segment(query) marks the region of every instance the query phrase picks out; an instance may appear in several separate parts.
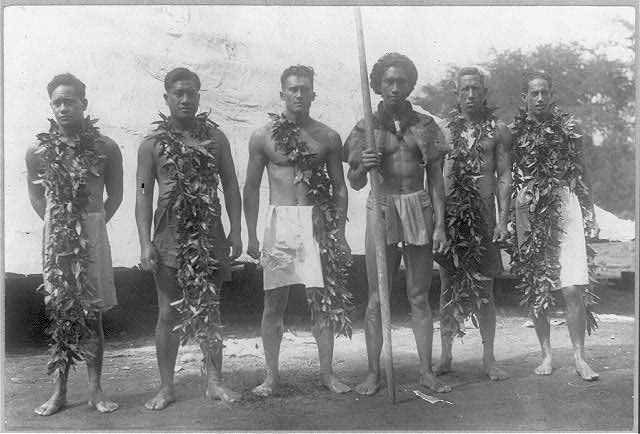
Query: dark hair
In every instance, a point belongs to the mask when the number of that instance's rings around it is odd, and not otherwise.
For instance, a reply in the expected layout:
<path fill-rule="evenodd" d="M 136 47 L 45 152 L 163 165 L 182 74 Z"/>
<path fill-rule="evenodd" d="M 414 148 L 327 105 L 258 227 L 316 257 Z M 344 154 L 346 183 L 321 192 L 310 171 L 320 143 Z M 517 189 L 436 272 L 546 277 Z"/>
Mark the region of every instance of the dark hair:
<path fill-rule="evenodd" d="M 47 86 L 49 98 L 58 86 L 65 85 L 72 86 L 76 91 L 77 95 L 80 99 L 84 99 L 86 95 L 86 85 L 80 80 L 71 73 L 64 73 L 55 76 Z"/>
<path fill-rule="evenodd" d="M 294 65 L 290 66 L 284 70 L 280 78 L 281 82 L 281 86 L 284 86 L 285 82 L 289 76 L 298 76 L 310 78 L 309 79 L 311 83 L 311 87 L 313 88 L 314 69 L 312 67 L 298 64 L 299 65 Z"/>
<path fill-rule="evenodd" d="M 167 73 L 165 77 L 164 84 L 165 89 L 168 93 L 174 83 L 178 81 L 193 81 L 195 84 L 198 91 L 200 90 L 201 84 L 200 80 L 197 74 L 184 67 L 179 67 L 174 69 Z"/>
<path fill-rule="evenodd" d="M 478 76 L 480 80 L 483 87 L 485 86 L 485 78 L 483 73 L 476 67 L 464 67 L 460 69 L 456 75 L 456 89 L 459 85 L 460 77 L 468 75 L 473 75 Z"/>
<path fill-rule="evenodd" d="M 529 70 L 524 72 L 522 78 L 521 84 L 523 93 L 528 93 L 529 87 L 530 82 L 537 78 L 542 79 L 546 81 L 550 90 L 552 86 L 552 82 L 551 78 L 547 73 L 540 71 L 533 70 Z"/>
<path fill-rule="evenodd" d="M 394 52 L 383 55 L 375 64 L 374 64 L 370 74 L 370 85 L 376 94 L 381 95 L 381 85 L 382 77 L 385 71 L 392 66 L 402 68 L 405 72 L 409 81 L 410 92 L 413 90 L 417 81 L 418 74 L 416 66 L 407 56 Z"/>

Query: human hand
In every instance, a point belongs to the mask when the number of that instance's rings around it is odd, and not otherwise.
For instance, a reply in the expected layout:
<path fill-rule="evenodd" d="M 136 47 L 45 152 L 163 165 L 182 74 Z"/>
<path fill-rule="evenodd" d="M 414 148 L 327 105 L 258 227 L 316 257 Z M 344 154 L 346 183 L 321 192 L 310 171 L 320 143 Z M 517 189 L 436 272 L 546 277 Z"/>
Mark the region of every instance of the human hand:
<path fill-rule="evenodd" d="M 493 237 L 492 242 L 501 244 L 506 242 L 509 238 L 509 232 L 505 223 L 499 222 L 495 227 L 493 233 Z"/>
<path fill-rule="evenodd" d="M 440 227 L 436 227 L 434 230 L 432 244 L 432 250 L 434 254 L 441 254 L 446 252 L 449 248 L 444 228 Z"/>
<path fill-rule="evenodd" d="M 158 267 L 159 255 L 153 243 L 149 242 L 142 246 L 141 247 L 141 254 L 140 258 L 141 268 L 146 271 L 156 272 Z"/>
<path fill-rule="evenodd" d="M 366 170 L 370 170 L 373 168 L 380 168 L 382 156 L 382 153 L 368 149 L 362 151 L 362 162 L 363 166 Z"/>
<path fill-rule="evenodd" d="M 230 260 L 232 261 L 236 259 L 241 255 L 242 251 L 242 242 L 240 233 L 231 232 L 227 238 L 227 241 L 231 248 Z"/>
<path fill-rule="evenodd" d="M 247 250 L 247 254 L 254 259 L 259 260 L 260 258 L 260 250 L 259 243 L 258 239 L 254 237 L 252 238 L 250 237 L 248 241 Z"/>

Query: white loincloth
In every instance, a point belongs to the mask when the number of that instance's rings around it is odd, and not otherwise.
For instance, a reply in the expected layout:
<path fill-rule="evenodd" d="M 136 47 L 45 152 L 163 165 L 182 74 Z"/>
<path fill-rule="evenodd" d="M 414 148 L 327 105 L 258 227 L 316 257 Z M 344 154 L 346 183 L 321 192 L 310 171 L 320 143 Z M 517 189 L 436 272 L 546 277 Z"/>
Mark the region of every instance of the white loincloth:
<path fill-rule="evenodd" d="M 278 206 L 270 205 L 266 217 L 261 262 L 263 269 L 263 275 L 264 291 L 296 284 L 301 284 L 307 287 L 324 287 L 319 246 L 313 235 L 313 221 L 312 216 L 313 206 Z"/>

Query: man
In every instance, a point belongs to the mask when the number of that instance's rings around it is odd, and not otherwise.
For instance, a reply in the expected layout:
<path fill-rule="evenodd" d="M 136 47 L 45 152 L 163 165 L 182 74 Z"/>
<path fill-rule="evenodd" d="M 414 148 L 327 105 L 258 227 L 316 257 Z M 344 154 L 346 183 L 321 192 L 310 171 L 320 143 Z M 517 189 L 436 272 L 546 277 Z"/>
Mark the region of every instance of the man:
<path fill-rule="evenodd" d="M 415 112 L 407 99 L 417 80 L 417 71 L 413 62 L 406 56 L 396 53 L 388 53 L 379 59 L 373 67 L 370 76 L 370 86 L 382 99 L 374 116 L 376 150 L 372 151 L 367 146 L 363 120 L 359 121 L 352 131 L 344 146 L 343 159 L 349 163 L 348 179 L 353 189 L 360 190 L 367 184 L 367 171 L 374 169 L 381 172 L 380 193 L 386 229 L 386 249 L 389 283 L 393 282 L 393 273 L 398 253 L 397 245 L 401 243 L 406 272 L 407 292 L 411 307 L 412 326 L 420 361 L 420 383 L 435 392 L 449 392 L 450 387 L 437 380 L 433 374 L 431 364 L 433 326 L 428 297 L 432 279 L 432 252 L 444 252 L 446 240 L 444 229 L 444 193 L 441 166 L 447 147 L 439 128 L 431 117 Z M 380 386 L 380 357 L 383 344 L 375 244 L 373 199 L 370 195 L 368 200 L 365 239 L 366 267 L 369 286 L 368 302 L 365 317 L 365 332 L 368 361 L 368 374 L 364 381 L 356 387 L 356 392 L 366 395 L 375 394 Z"/>
<path fill-rule="evenodd" d="M 39 415 L 48 416 L 65 407 L 69 369 L 75 359 L 86 358 L 89 379 L 89 405 L 102 413 L 114 412 L 119 406 L 106 398 L 101 388 L 101 377 L 104 342 L 101 313 L 117 305 L 110 250 L 106 226 L 122 202 L 122 157 L 118 145 L 111 139 L 99 133 L 94 121 L 84 115 L 88 102 L 85 96 L 86 86 L 72 74 L 66 73 L 54 77 L 47 87 L 54 118 L 49 133 L 38 134 L 39 143 L 29 148 L 26 155 L 28 189 L 32 207 L 44 222 L 43 251 L 43 269 L 45 300 L 49 314 L 53 321 L 49 329 L 53 339 L 52 357 L 49 363 L 49 372 L 56 372 L 54 392 L 50 399 L 34 411 Z M 102 202 L 105 190 L 108 198 Z"/>
<path fill-rule="evenodd" d="M 505 124 L 495 119 L 486 105 L 487 89 L 484 82 L 484 75 L 475 67 L 464 67 L 458 73 L 456 79 L 456 90 L 457 106 L 448 119 L 441 123 L 441 127 L 452 149 L 444 164 L 444 170 L 447 216 L 447 225 L 452 250 L 459 245 L 475 245 L 480 253 L 478 259 L 471 259 L 465 268 L 474 267 L 474 271 L 466 278 L 480 286 L 480 305 L 478 312 L 478 321 L 483 344 L 483 369 L 491 380 L 502 380 L 508 378 L 508 374 L 497 366 L 494 353 L 496 317 L 492 285 L 494 276 L 503 271 L 499 244 L 508 238 L 507 224 L 508 220 L 511 182 L 511 164 L 510 157 L 511 135 Z M 454 266 L 453 261 L 439 260 L 441 277 L 440 322 L 442 349 L 441 359 L 435 369 L 436 376 L 451 370 L 453 340 L 459 329 L 459 318 L 454 318 L 452 299 L 455 285 L 461 284 L 452 280 L 464 278 L 463 268 Z M 478 199 L 474 205 L 473 219 L 481 232 L 471 237 L 468 224 L 463 217 L 468 210 L 456 209 L 457 203 L 475 201 L 474 196 Z M 473 192 L 460 188 L 465 182 L 472 186 Z M 497 195 L 499 215 L 496 223 L 495 200 Z M 471 173 L 470 167 L 475 167 L 476 172 Z"/>
<path fill-rule="evenodd" d="M 141 265 L 144 270 L 153 271 L 157 292 L 159 313 L 156 331 L 156 349 L 161 382 L 159 392 L 144 405 L 151 410 L 161 410 L 175 400 L 174 381 L 174 368 L 181 336 L 173 328 L 179 326 L 184 341 L 191 335 L 185 334 L 185 329 L 192 330 L 192 336 L 197 337 L 204 356 L 208 384 L 206 397 L 232 402 L 241 396 L 227 387 L 221 379 L 222 359 L 222 338 L 219 332 L 220 323 L 219 298 L 222 281 L 230 279 L 230 261 L 238 257 L 242 248 L 240 233 L 241 200 L 229 143 L 222 131 L 203 114 L 195 116 L 199 105 L 200 78 L 195 73 L 185 68 L 177 68 L 166 74 L 164 98 L 171 117 L 163 117 L 158 126 L 139 144 L 136 192 L 136 220 L 141 248 Z M 192 307 L 202 315 L 203 321 L 186 328 L 185 317 L 171 304 L 182 296 L 180 306 L 184 307 L 190 293 L 198 299 L 211 301 Z M 226 239 L 220 216 L 220 205 L 217 193 L 218 176 L 222 184 L 226 209 L 230 223 L 230 234 Z M 159 192 L 154 221 L 153 242 L 151 236 L 152 206 L 154 186 L 157 180 Z M 193 239 L 193 230 L 201 230 L 196 247 L 184 240 Z M 208 250 L 198 256 L 190 247 L 202 249 L 206 245 Z"/>
<path fill-rule="evenodd" d="M 343 393 L 351 390 L 336 378 L 332 370 L 335 322 L 321 320 L 323 313 L 316 308 L 317 295 L 324 290 L 327 270 L 323 270 L 319 245 L 327 242 L 314 234 L 320 232 L 314 225 L 314 198 L 319 186 L 315 180 L 326 170 L 328 186 L 332 184 L 333 196 L 328 199 L 334 209 L 336 234 L 345 249 L 344 230 L 348 200 L 340 156 L 341 139 L 334 130 L 310 117 L 309 110 L 315 96 L 313 85 L 314 70 L 301 64 L 285 69 L 281 76 L 281 88 L 280 97 L 286 107 L 282 116 L 272 115 L 272 121 L 252 133 L 249 143 L 249 158 L 243 199 L 248 232 L 248 254 L 257 259 L 260 253 L 256 230 L 259 207 L 259 191 L 263 173 L 266 166 L 269 183 L 270 203 L 267 213 L 262 252 L 262 261 L 265 292 L 261 331 L 267 368 L 266 379 L 252 391 L 259 396 L 269 396 L 278 392 L 280 381 L 278 367 L 279 352 L 283 333 L 283 317 L 290 289 L 297 290 L 304 284 L 308 303 L 312 312 L 312 331 L 318 347 L 321 385 L 336 393 Z M 338 305 L 323 305 L 328 309 L 338 308 Z M 341 299 L 331 298 L 333 303 L 342 303 Z M 345 312 L 336 315 L 344 318 Z M 321 214 L 318 219 L 325 219 Z"/>
<path fill-rule="evenodd" d="M 550 375 L 553 369 L 548 308 L 540 308 L 541 301 L 553 302 L 552 291 L 561 290 L 566 304 L 566 320 L 572 344 L 576 372 L 586 381 L 598 380 L 599 375 L 589 366 L 584 357 L 585 330 L 595 325 L 595 320 L 589 309 L 595 298 L 589 288 L 588 251 L 585 244 L 585 237 L 597 237 L 599 230 L 595 219 L 588 175 L 582 156 L 583 138 L 571 115 L 563 113 L 551 103 L 552 93 L 552 78 L 542 72 L 529 72 L 524 74 L 522 82 L 522 97 L 525 107 L 514 123 L 514 195 L 516 199 L 516 212 L 517 252 L 514 263 L 514 274 L 521 278 L 528 306 L 533 309 L 534 323 L 542 352 L 542 363 L 534 369 L 537 375 Z M 558 208 L 559 214 L 554 215 L 547 210 Z M 554 229 L 553 235 L 546 237 L 549 227 Z M 541 169 L 533 173 L 532 167 Z"/>

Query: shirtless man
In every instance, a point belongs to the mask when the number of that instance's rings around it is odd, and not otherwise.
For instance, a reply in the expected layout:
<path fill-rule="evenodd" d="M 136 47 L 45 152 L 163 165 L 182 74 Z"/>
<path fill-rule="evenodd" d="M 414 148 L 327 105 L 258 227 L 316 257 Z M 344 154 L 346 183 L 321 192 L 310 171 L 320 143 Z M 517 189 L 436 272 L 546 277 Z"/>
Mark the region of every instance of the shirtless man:
<path fill-rule="evenodd" d="M 312 288 L 324 287 L 323 274 L 318 243 L 313 234 L 312 207 L 307 194 L 309 189 L 306 184 L 295 180 L 295 168 L 284 153 L 276 149 L 276 144 L 272 136 L 273 121 L 255 131 L 249 140 L 249 157 L 243 200 L 248 232 L 248 254 L 255 258 L 260 258 L 260 250 L 256 230 L 259 208 L 259 191 L 263 173 L 266 166 L 269 183 L 270 199 L 263 243 L 262 260 L 265 292 L 261 331 L 267 368 L 266 378 L 262 384 L 253 389 L 253 393 L 259 396 L 269 396 L 278 392 L 279 382 L 278 360 L 283 331 L 283 316 L 287 303 L 290 287 L 299 290 L 299 285 L 305 285 L 308 299 Z M 307 144 L 310 152 L 315 153 L 317 163 L 326 165 L 327 172 L 333 184 L 338 212 L 342 219 L 339 224 L 343 239 L 348 199 L 340 157 L 341 139 L 335 131 L 310 117 L 309 110 L 315 96 L 313 85 L 314 70 L 310 67 L 298 65 L 285 69 L 281 76 L 281 88 L 280 97 L 286 107 L 282 117 L 299 127 L 299 138 Z M 323 326 L 316 321 L 311 326 L 318 347 L 321 384 L 333 392 L 343 393 L 351 390 L 336 378 L 332 370 L 332 362 L 334 339 L 332 327 Z M 288 265 L 277 265 L 280 260 Z"/>
<path fill-rule="evenodd" d="M 524 74 L 522 81 L 522 98 L 526 110 L 516 121 L 514 131 L 514 152 L 517 157 L 527 151 L 534 151 L 534 158 L 538 157 L 536 146 L 545 146 L 548 142 L 557 147 L 558 162 L 552 165 L 546 160 L 549 175 L 559 180 L 560 186 L 553 192 L 560 197 L 559 222 L 561 230 L 558 236 L 559 248 L 558 263 L 560 267 L 559 282 L 550 291 L 561 291 L 566 305 L 566 321 L 572 343 L 576 374 L 586 381 L 598 380 L 599 376 L 585 360 L 584 347 L 586 320 L 585 292 L 590 282 L 585 237 L 596 238 L 599 230 L 594 214 L 588 174 L 583 159 L 583 137 L 576 126 L 571 135 L 562 134 L 565 143 L 551 142 L 548 132 L 552 125 L 562 124 L 559 109 L 552 104 L 551 77 L 542 72 L 532 71 Z M 534 176 L 527 165 L 521 164 L 522 159 L 517 159 L 514 165 L 526 178 L 516 193 L 516 224 L 518 249 L 523 249 L 522 245 L 529 237 L 534 219 L 541 217 L 543 205 L 542 197 L 549 193 L 539 192 L 540 202 L 531 212 L 532 192 L 542 184 L 539 176 Z M 535 330 L 538 337 L 542 353 L 542 363 L 534 369 L 537 375 L 551 375 L 553 368 L 549 319 L 548 315 L 542 313 L 534 317 Z M 537 257 L 524 250 L 519 257 L 519 261 L 535 261 Z M 562 149 L 570 150 L 569 143 L 575 151 L 574 155 Z M 586 231 L 583 225 L 583 212 L 587 224 Z M 579 170 L 566 170 L 573 165 Z M 537 168 L 541 161 L 536 161 Z"/>
<path fill-rule="evenodd" d="M 171 195 L 176 183 L 173 172 L 167 164 L 167 156 L 162 154 L 162 128 L 156 128 L 148 134 L 140 144 L 138 155 L 135 214 L 141 248 L 141 265 L 144 270 L 153 271 L 156 285 L 159 311 L 156 333 L 156 350 L 161 381 L 160 389 L 154 397 L 144 405 L 149 410 L 162 410 L 175 400 L 174 381 L 174 372 L 180 337 L 173 329 L 178 320 L 178 311 L 170 304 L 181 297 L 182 291 L 175 277 L 179 262 L 177 215 Z M 230 234 L 226 238 L 219 215 L 215 220 L 215 224 L 209 229 L 213 239 L 218 240 L 211 254 L 218 260 L 219 268 L 212 277 L 219 291 L 224 280 L 230 280 L 230 261 L 238 257 L 242 250 L 240 231 L 241 217 L 241 200 L 229 143 L 223 132 L 201 115 L 196 116 L 199 103 L 200 78 L 187 68 L 176 68 L 165 76 L 165 101 L 170 111 L 169 126 L 178 141 L 186 146 L 203 147 L 214 155 L 223 189 L 226 209 L 230 222 Z M 218 340 L 211 348 L 207 348 L 200 342 L 205 360 L 205 366 L 208 379 L 207 397 L 231 402 L 239 399 L 240 395 L 227 387 L 221 379 L 222 359 L 222 341 Z M 157 180 L 159 190 L 157 207 L 154 218 L 153 242 L 151 237 L 154 185 Z M 210 312 L 210 321 L 219 325 L 220 317 L 219 309 L 215 305 Z M 210 199 L 219 206 L 217 193 Z"/>
<path fill-rule="evenodd" d="M 47 294 L 46 301 L 48 311 L 68 310 L 58 305 L 60 296 L 54 294 L 64 290 L 57 287 L 55 278 L 47 268 L 50 263 L 71 265 L 67 261 L 76 254 L 57 255 L 56 250 L 62 243 L 52 243 L 53 232 L 61 223 L 57 216 L 66 215 L 76 205 L 74 199 L 62 204 L 51 190 L 66 190 L 66 186 L 59 183 L 60 178 L 48 176 L 48 148 L 58 140 L 66 144 L 79 143 L 76 148 L 66 147 L 64 162 L 79 156 L 74 150 L 84 147 L 84 156 L 88 157 L 90 151 L 95 151 L 104 159 L 93 167 L 87 167 L 86 184 L 79 193 L 82 218 L 81 237 L 87 242 L 89 258 L 87 269 L 87 288 L 79 288 L 80 302 L 93 313 L 92 318 L 85 319 L 93 334 L 85 344 L 87 351 L 84 355 L 87 365 L 89 381 L 89 405 L 102 413 L 114 412 L 119 406 L 106 398 L 101 388 L 101 375 L 103 358 L 104 336 L 102 325 L 102 313 L 117 305 L 110 249 L 106 228 L 106 224 L 112 217 L 122 202 L 122 157 L 118 145 L 111 139 L 99 133 L 93 122 L 83 117 L 88 103 L 85 95 L 86 85 L 72 74 L 66 73 L 54 77 L 47 87 L 51 106 L 56 122 L 52 127 L 50 138 L 56 137 L 48 145 L 42 141 L 28 149 L 26 157 L 28 188 L 31 205 L 45 223 L 43 242 L 44 289 Z M 50 399 L 34 411 L 39 415 L 47 416 L 57 412 L 66 405 L 67 384 L 70 364 L 66 362 L 64 367 L 57 368 L 54 392 Z M 87 307 L 80 298 L 88 295 Z M 102 202 L 105 190 L 108 198 Z M 69 171 L 78 170 L 71 165 Z"/>
<path fill-rule="evenodd" d="M 398 252 L 397 245 L 401 242 L 407 277 L 407 293 L 411 308 L 412 326 L 420 361 L 420 383 L 434 392 L 449 392 L 450 387 L 437 380 L 432 372 L 431 361 L 433 330 L 432 317 L 428 298 L 432 276 L 432 252 L 444 252 L 446 240 L 444 229 L 444 194 L 441 164 L 447 149 L 444 137 L 431 117 L 415 112 L 407 99 L 417 80 L 417 69 L 409 57 L 396 53 L 389 53 L 379 59 L 373 67 L 370 76 L 370 84 L 375 93 L 381 95 L 382 99 L 374 116 L 374 123 L 377 151 L 372 151 L 367 147 L 363 119 L 354 127 L 343 148 L 343 160 L 349 163 L 348 179 L 353 189 L 360 190 L 367 184 L 367 171 L 373 169 L 381 171 L 380 193 L 386 229 L 386 249 L 389 285 L 393 282 L 393 271 Z M 367 205 L 367 219 L 365 239 L 366 263 L 369 291 L 365 320 L 365 331 L 368 361 L 368 374 L 364 381 L 356 387 L 356 392 L 366 395 L 373 395 L 380 387 L 380 357 L 383 344 L 374 234 L 373 200 L 370 195 Z"/>
<path fill-rule="evenodd" d="M 465 146 L 482 146 L 483 162 L 480 169 L 482 175 L 476 184 L 485 208 L 481 212 L 490 233 L 484 242 L 485 250 L 481 258 L 476 276 L 482 283 L 481 296 L 488 301 L 480 306 L 478 318 L 483 345 L 483 364 L 484 370 L 491 380 L 502 380 L 508 378 L 508 374 L 497 366 L 493 352 L 495 335 L 496 317 L 492 285 L 493 277 L 503 271 L 500 250 L 497 243 L 504 242 L 508 237 L 507 224 L 509 217 L 509 211 L 511 180 L 511 163 L 510 156 L 511 136 L 507 126 L 502 122 L 495 119 L 495 133 L 492 137 L 484 136 L 476 144 L 474 128 L 480 128 L 483 123 L 492 120 L 486 116 L 486 98 L 487 90 L 484 85 L 484 76 L 477 68 L 467 67 L 461 69 L 457 75 L 457 111 L 452 115 L 457 122 L 463 122 Z M 440 262 L 441 289 L 440 308 L 441 319 L 440 323 L 442 350 L 441 359 L 434 371 L 437 376 L 450 371 L 452 359 L 452 345 L 456 328 L 451 305 L 446 306 L 452 296 L 450 289 L 452 284 L 453 265 Z M 445 191 L 448 198 L 452 191 L 452 180 L 451 176 L 453 161 L 448 156 L 444 164 Z M 452 118 L 442 121 L 441 128 L 450 143 Z M 495 222 L 495 195 L 498 199 L 499 219 Z"/>

